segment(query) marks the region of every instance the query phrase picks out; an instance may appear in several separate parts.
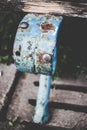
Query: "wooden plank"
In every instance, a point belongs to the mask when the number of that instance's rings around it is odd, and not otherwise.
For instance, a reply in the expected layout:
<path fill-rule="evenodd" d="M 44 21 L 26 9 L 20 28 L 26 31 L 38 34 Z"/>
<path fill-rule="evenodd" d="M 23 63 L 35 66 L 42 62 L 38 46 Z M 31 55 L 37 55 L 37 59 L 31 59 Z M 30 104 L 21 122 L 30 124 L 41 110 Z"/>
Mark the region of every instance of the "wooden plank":
<path fill-rule="evenodd" d="M 53 81 L 52 84 L 55 85 L 64 85 L 71 86 L 76 87 L 74 86 L 81 87 L 82 85 L 83 88 L 87 88 L 87 76 L 83 77 L 79 78 L 81 79 L 77 78 L 79 79 L 67 79 L 55 78 L 57 79 Z"/>
<path fill-rule="evenodd" d="M 52 117 L 50 121 L 47 125 L 49 126 L 60 127 L 60 129 L 61 130 L 61 128 L 63 128 L 71 130 L 73 129 L 74 130 L 80 130 L 81 128 L 85 130 L 86 130 L 87 126 L 87 114 L 81 113 L 82 112 L 77 112 L 69 110 L 59 109 L 51 109 L 52 115 Z M 79 123 L 78 129 L 76 129 L 76 128 Z M 83 121 L 83 125 L 82 123 Z"/>
<path fill-rule="evenodd" d="M 31 74 L 24 74 L 19 83 L 17 86 L 17 88 L 13 96 L 12 101 L 9 107 L 9 110 L 7 116 L 8 119 L 12 119 L 14 116 L 18 117 L 16 116 L 20 117 L 21 121 L 31 121 L 34 113 L 34 106 L 33 106 L 30 104 L 29 104 L 28 100 L 31 99 L 36 99 L 37 95 L 37 87 L 34 87 L 34 81 L 37 80 L 35 81 L 39 80 L 39 76 Z"/>
<path fill-rule="evenodd" d="M 83 80 L 83 78 L 79 79 L 75 79 L 71 80 L 72 79 L 63 79 L 59 78 L 53 81 L 52 84 L 52 88 L 55 87 L 57 89 L 66 90 L 71 91 L 75 91 L 80 92 L 87 93 L 87 77 L 85 76 Z"/>
<path fill-rule="evenodd" d="M 9 92 L 13 83 L 15 77 L 16 71 L 16 67 L 12 64 L 8 66 L 3 64 L 0 64 L 0 111 L 4 105 L 6 100 L 7 100 L 7 95 Z"/>
<path fill-rule="evenodd" d="M 87 94 L 82 93 L 80 92 L 81 93 L 73 91 L 70 91 L 66 90 L 68 91 L 64 90 L 58 90 L 60 89 L 57 90 L 55 89 L 51 91 L 51 101 L 57 102 L 60 103 L 65 103 L 69 104 L 80 105 L 87 106 Z"/>
<path fill-rule="evenodd" d="M 81 120 L 82 120 L 84 117 L 86 121 L 87 119 L 87 94 L 80 92 L 69 91 L 57 89 L 58 90 L 52 89 L 51 92 L 51 94 L 49 106 L 51 112 L 51 116 L 52 116 L 49 122 L 48 124 L 47 122 L 47 126 L 58 127 L 56 128 L 60 127 L 63 128 L 70 129 L 76 126 L 79 122 Z M 34 114 L 35 108 L 35 104 L 37 95 L 38 87 L 37 87 L 34 85 L 35 81 L 39 81 L 39 77 L 38 75 L 28 74 L 25 73 L 25 74 L 21 79 L 13 96 L 12 101 L 9 107 L 9 112 L 8 110 L 7 118 L 11 120 L 13 118 L 16 116 L 16 117 L 20 117 L 20 121 L 22 122 L 23 121 L 31 122 Z M 84 128 L 85 126 L 87 124 L 84 124 Z M 28 101 L 32 101 L 32 103 L 30 102 Z"/>
<path fill-rule="evenodd" d="M 40 0 L 42 1 L 35 0 L 37 1 L 33 2 L 29 0 L 11 0 L 13 1 L 9 0 L 0 0 L 0 11 L 7 11 L 11 9 L 18 11 L 18 10 L 20 11 L 36 13 L 48 13 L 68 16 L 76 17 L 87 18 L 87 1 L 83 1 L 82 3 L 82 1 L 78 2 L 74 0 L 74 3 L 73 0 L 72 0 L 68 2 L 67 0 L 65 2 L 64 0 L 60 1 L 57 0 L 53 1 L 44 1 Z"/>
<path fill-rule="evenodd" d="M 28 2 L 33 1 L 37 2 L 39 1 L 42 2 L 40 1 L 49 2 L 55 1 L 54 2 L 60 1 L 58 0 L 0 0 L 2 2 L 12 2 L 10 1 L 15 2 Z M 87 2 L 86 0 L 66 0 L 64 1 L 72 2 L 85 3 Z M 63 0 L 59 0 L 61 1 L 63 1 Z"/>

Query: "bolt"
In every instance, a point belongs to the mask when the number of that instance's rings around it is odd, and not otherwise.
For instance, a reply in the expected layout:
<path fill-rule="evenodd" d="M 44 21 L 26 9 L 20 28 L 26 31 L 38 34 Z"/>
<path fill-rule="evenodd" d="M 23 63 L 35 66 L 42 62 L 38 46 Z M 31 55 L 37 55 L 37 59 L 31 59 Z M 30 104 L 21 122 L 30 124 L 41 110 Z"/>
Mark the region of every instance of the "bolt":
<path fill-rule="evenodd" d="M 27 22 L 24 22 L 20 23 L 19 27 L 23 29 L 24 29 L 28 28 L 29 24 Z"/>
<path fill-rule="evenodd" d="M 47 63 L 51 61 L 51 56 L 48 54 L 44 54 L 43 57 L 43 61 Z"/>

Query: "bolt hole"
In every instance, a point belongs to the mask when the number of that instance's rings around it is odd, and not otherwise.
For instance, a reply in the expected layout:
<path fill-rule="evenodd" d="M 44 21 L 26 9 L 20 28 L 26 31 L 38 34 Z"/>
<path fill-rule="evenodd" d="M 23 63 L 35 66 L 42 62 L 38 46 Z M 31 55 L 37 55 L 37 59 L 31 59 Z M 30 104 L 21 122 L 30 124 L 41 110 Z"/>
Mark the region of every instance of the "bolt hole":
<path fill-rule="evenodd" d="M 15 54 L 18 56 L 20 56 L 20 52 L 18 51 L 17 50 Z"/>

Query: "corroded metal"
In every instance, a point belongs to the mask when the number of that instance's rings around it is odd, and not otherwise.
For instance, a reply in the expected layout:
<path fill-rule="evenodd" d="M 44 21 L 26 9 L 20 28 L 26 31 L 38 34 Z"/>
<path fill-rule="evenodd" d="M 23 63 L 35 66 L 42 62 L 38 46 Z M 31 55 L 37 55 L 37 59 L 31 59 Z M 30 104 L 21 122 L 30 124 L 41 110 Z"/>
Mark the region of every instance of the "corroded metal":
<path fill-rule="evenodd" d="M 49 75 L 53 73 L 54 69 L 56 64 L 53 64 L 53 62 L 56 62 L 56 56 L 54 55 L 56 46 L 56 42 L 59 26 L 61 22 L 62 18 L 63 17 L 56 17 L 52 15 L 43 15 L 31 14 L 27 14 L 20 23 L 19 25 L 15 39 L 14 46 L 13 54 L 15 62 L 16 65 L 19 70 L 25 72 L 25 71 L 28 72 L 38 73 L 45 74 Z"/>
<path fill-rule="evenodd" d="M 35 113 L 33 121 L 36 123 L 45 124 L 43 123 L 47 122 L 50 116 L 50 114 L 48 108 L 49 97 L 50 93 L 51 79 L 53 77 L 50 76 L 42 75 L 40 76 L 40 80 L 39 85 L 40 83 L 39 87 L 37 99 L 37 105 L 36 103 Z"/>
<path fill-rule="evenodd" d="M 36 106 L 35 113 L 33 120 L 35 123 L 39 123 L 42 124 L 48 121 L 49 117 L 48 105 L 50 92 L 51 80 L 51 75 L 54 74 L 56 66 L 57 57 L 57 53 L 58 49 L 57 47 L 58 33 L 59 29 L 62 19 L 63 18 L 59 16 L 47 15 L 29 14 L 23 18 L 18 27 L 17 33 L 15 39 L 13 53 L 14 60 L 18 70 L 25 72 L 28 72 L 37 74 L 37 73 L 41 74 L 40 78 L 40 82 L 37 100 Z"/>

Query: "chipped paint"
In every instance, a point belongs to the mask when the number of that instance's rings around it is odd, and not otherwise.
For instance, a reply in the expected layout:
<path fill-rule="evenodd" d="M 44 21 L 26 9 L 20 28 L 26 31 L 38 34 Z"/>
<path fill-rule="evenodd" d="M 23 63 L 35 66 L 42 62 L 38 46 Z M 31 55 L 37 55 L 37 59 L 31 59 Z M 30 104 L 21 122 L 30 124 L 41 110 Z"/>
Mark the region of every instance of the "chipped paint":
<path fill-rule="evenodd" d="M 14 60 L 16 65 L 19 70 L 24 72 L 25 71 L 25 67 L 27 72 L 33 72 L 30 70 L 35 70 L 33 71 L 35 74 L 38 73 L 49 75 L 52 73 L 53 73 L 53 68 L 55 68 L 52 63 L 56 61 L 53 60 L 57 58 L 54 58 L 54 49 L 56 46 L 56 41 L 59 28 L 62 18 L 61 16 L 57 17 L 53 15 L 45 15 L 31 14 L 27 14 L 21 21 L 19 24 L 15 39 L 14 43 L 14 47 L 13 54 Z M 50 55 L 47 57 L 51 60 L 46 60 L 43 58 L 45 54 Z M 19 63 L 17 59 L 20 59 L 20 61 Z"/>
<path fill-rule="evenodd" d="M 40 83 L 38 84 L 40 84 L 38 92 L 37 101 L 35 110 L 35 114 L 33 120 L 36 124 L 37 123 L 43 124 L 47 122 L 50 116 L 50 114 L 48 110 L 48 104 L 50 91 L 51 81 L 51 76 L 49 76 L 41 75 L 40 78 Z"/>
<path fill-rule="evenodd" d="M 59 28 L 63 17 L 51 15 L 46 14 L 46 15 L 31 14 L 27 14 L 22 20 L 19 25 L 18 28 L 15 39 L 14 43 L 13 54 L 14 61 L 17 67 L 17 69 L 23 72 L 28 72 L 37 74 L 37 73 L 41 74 L 40 79 L 39 91 L 38 92 L 37 101 L 35 110 L 35 114 L 33 120 L 36 124 L 37 123 L 43 124 L 48 121 L 49 117 L 48 105 L 50 92 L 51 80 L 52 76 L 50 75 L 54 74 L 56 66 L 57 56 L 57 51 L 58 51 L 56 43 L 57 43 L 58 38 L 58 34 Z"/>
<path fill-rule="evenodd" d="M 40 25 L 43 33 L 47 33 L 51 30 L 54 30 L 55 31 L 56 26 L 51 23 L 47 22 L 42 22 L 44 23 L 40 23 L 42 24 Z"/>

